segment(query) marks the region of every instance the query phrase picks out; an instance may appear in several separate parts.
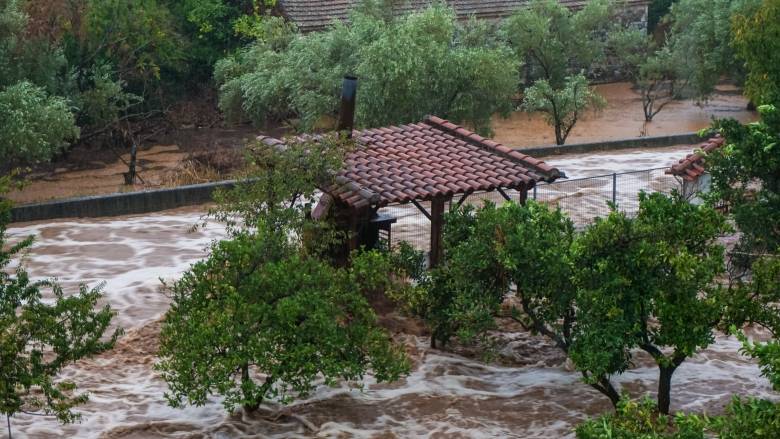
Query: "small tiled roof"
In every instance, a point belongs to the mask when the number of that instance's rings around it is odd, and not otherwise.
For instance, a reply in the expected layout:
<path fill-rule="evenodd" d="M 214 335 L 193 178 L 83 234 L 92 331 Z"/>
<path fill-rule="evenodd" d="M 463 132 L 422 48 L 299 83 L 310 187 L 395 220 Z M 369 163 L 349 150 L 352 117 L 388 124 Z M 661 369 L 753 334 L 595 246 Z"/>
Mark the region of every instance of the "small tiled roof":
<path fill-rule="evenodd" d="M 701 144 L 697 150 L 693 153 L 688 155 L 665 172 L 682 178 L 687 181 L 694 181 L 706 172 L 705 165 L 705 158 L 707 154 L 722 147 L 725 143 L 725 139 L 719 135 L 716 136 Z"/>
<path fill-rule="evenodd" d="M 304 32 L 322 30 L 336 20 L 346 20 L 352 8 L 359 0 L 280 0 L 278 4 L 284 16 L 296 23 L 299 29 Z M 460 19 L 466 19 L 472 16 L 484 19 L 499 19 L 507 17 L 516 10 L 527 5 L 530 0 L 447 0 L 448 5 L 452 6 Z M 414 10 L 422 9 L 431 4 L 432 0 L 398 0 L 395 13 L 399 15 Z M 558 0 L 563 4 L 572 9 L 578 9 L 587 4 L 588 0 Z M 651 0 L 626 0 L 625 4 L 629 6 L 646 6 Z"/>
<path fill-rule="evenodd" d="M 321 217 L 334 201 L 352 208 L 375 207 L 430 200 L 436 197 L 448 197 L 480 191 L 491 191 L 500 188 L 528 190 L 540 181 L 551 181 L 564 176 L 562 172 L 535 158 L 525 155 L 440 118 L 430 116 L 420 123 L 352 132 L 358 146 L 348 154 L 344 167 L 331 187 L 323 188 L 325 195 L 315 210 L 314 217 Z M 278 139 L 260 138 L 267 144 L 277 145 Z"/>

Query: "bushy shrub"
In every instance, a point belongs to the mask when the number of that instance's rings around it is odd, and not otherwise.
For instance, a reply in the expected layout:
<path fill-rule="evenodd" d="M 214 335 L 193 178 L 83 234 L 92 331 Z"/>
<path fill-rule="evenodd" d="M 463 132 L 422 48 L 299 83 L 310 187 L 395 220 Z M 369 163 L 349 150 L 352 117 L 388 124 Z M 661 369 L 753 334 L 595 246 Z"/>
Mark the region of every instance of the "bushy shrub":
<path fill-rule="evenodd" d="M 607 414 L 588 420 L 576 428 L 576 435 L 578 439 L 702 439 L 706 438 L 704 429 L 708 421 L 706 417 L 679 414 L 673 417 L 658 414 L 656 403 L 648 399 L 637 401 L 623 399 L 618 405 L 614 414 Z"/>
<path fill-rule="evenodd" d="M 21 82 L 0 91 L 0 155 L 3 159 L 0 168 L 23 164 L 32 164 L 49 160 L 57 154 L 65 150 L 70 143 L 78 138 L 79 130 L 75 123 L 75 118 L 65 99 L 47 94 L 43 89 L 28 82 Z"/>

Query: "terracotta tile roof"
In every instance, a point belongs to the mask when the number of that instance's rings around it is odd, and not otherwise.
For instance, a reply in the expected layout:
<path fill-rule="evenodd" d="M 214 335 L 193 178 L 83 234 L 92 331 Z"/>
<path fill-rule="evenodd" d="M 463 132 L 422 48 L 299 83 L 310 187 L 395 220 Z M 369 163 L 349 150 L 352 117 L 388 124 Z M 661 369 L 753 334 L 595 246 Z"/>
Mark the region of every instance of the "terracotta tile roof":
<path fill-rule="evenodd" d="M 335 20 L 346 20 L 352 7 L 356 4 L 359 0 L 279 0 L 279 6 L 282 14 L 292 21 L 296 23 L 301 31 L 306 32 L 322 30 Z M 466 19 L 473 15 L 478 18 L 489 19 L 501 19 L 510 15 L 516 10 L 528 4 L 530 0 L 447 0 L 448 4 L 453 7 L 460 19 Z M 398 0 L 398 4 L 395 8 L 395 13 L 399 15 L 414 10 L 419 10 L 431 4 L 431 0 Z M 558 0 L 563 4 L 573 9 L 582 8 L 589 0 Z M 645 6 L 650 3 L 650 0 L 626 0 L 627 6 Z"/>
<path fill-rule="evenodd" d="M 694 153 L 688 155 L 665 172 L 668 174 L 678 176 L 687 181 L 694 181 L 706 172 L 705 163 L 705 155 L 711 152 L 722 147 L 725 143 L 725 139 L 719 135 L 716 136 L 701 144 Z"/>
<path fill-rule="evenodd" d="M 415 124 L 354 131 L 357 147 L 347 157 L 343 171 L 337 176 L 333 185 L 322 189 L 326 194 L 312 213 L 315 218 L 321 217 L 334 201 L 353 208 L 376 207 L 428 200 L 442 196 L 447 197 L 480 191 L 491 191 L 500 188 L 528 190 L 540 181 L 552 181 L 566 175 L 542 161 L 518 152 L 438 117 L 429 116 L 424 121 Z M 283 146 L 283 141 L 269 137 L 260 137 L 261 141 L 274 146 Z"/>

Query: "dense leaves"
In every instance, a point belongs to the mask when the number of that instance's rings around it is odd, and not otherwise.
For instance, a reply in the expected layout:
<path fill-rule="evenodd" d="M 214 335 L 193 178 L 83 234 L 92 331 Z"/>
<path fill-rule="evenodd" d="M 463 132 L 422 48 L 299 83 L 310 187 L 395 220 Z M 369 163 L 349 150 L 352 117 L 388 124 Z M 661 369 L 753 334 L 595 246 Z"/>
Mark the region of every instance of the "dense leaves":
<path fill-rule="evenodd" d="M 330 385 L 342 380 L 356 382 L 370 369 L 379 382 L 398 379 L 408 368 L 403 352 L 390 341 L 388 335 L 376 326 L 376 317 L 363 294 L 387 280 L 387 273 L 365 270 L 360 258 L 377 258 L 377 254 L 358 255 L 352 269 L 337 269 L 320 260 L 302 255 L 278 231 L 260 226 L 256 232 L 239 234 L 214 246 L 208 259 L 197 264 L 172 286 L 173 306 L 166 316 L 161 335 L 160 369 L 170 388 L 167 398 L 174 407 L 186 404 L 203 405 L 212 393 L 224 396 L 223 404 L 229 411 L 237 407 L 256 408 L 266 399 L 275 398 L 285 401 L 308 394 L 322 379 Z"/>
<path fill-rule="evenodd" d="M 444 342 L 452 335 L 466 332 L 467 341 L 493 327 L 492 319 L 502 302 L 508 299 L 513 309 L 511 316 L 530 330 L 546 335 L 571 358 L 584 380 L 617 404 L 621 396 L 609 378 L 628 369 L 637 349 L 645 350 L 659 366 L 658 408 L 663 413 L 669 413 L 672 374 L 683 361 L 714 341 L 713 333 L 727 309 L 714 278 L 723 272 L 723 250 L 715 239 L 727 230 L 724 218 L 711 208 L 693 206 L 677 195 L 640 194 L 640 210 L 633 219 L 616 210 L 578 234 L 568 218 L 544 205 L 529 201 L 526 205 L 507 204 L 501 207 L 488 204 L 479 209 L 467 208 L 449 213 L 445 235 L 445 263 L 419 282 L 404 302 L 419 306 L 414 310 L 429 323 L 435 338 Z M 512 285 L 516 288 L 514 298 L 509 298 Z"/>
<path fill-rule="evenodd" d="M 557 144 L 563 144 L 578 119 L 587 109 L 598 108 L 603 104 L 603 99 L 590 90 L 583 72 L 604 61 L 607 36 L 612 17 L 612 2 L 605 0 L 590 1 L 581 10 L 574 12 L 554 0 L 533 0 L 527 8 L 520 9 L 503 23 L 502 34 L 510 43 L 518 59 L 527 61 L 524 82 L 531 87 L 525 91 L 524 109 L 528 111 L 542 111 L 548 115 L 548 122 L 555 130 Z"/>
<path fill-rule="evenodd" d="M 79 130 L 75 123 L 75 118 L 65 99 L 55 96 L 51 96 L 43 89 L 28 82 L 20 82 L 0 91 L 0 156 L 4 159 L 0 163 L 0 171 L 7 171 L 14 165 L 47 161 L 65 149 L 71 141 L 79 137 Z"/>
<path fill-rule="evenodd" d="M 780 4 L 772 0 L 764 0 L 759 7 L 754 10 L 740 11 L 733 19 L 733 44 L 738 58 L 744 61 L 747 72 L 747 78 L 745 86 L 745 93 L 756 105 L 767 104 L 780 104 L 780 57 L 780 13 Z"/>
<path fill-rule="evenodd" d="M 298 116 L 302 130 L 311 130 L 336 115 L 341 79 L 345 74 L 357 74 L 361 79 L 357 113 L 357 124 L 368 127 L 417 121 L 427 114 L 434 114 L 471 125 L 481 132 L 488 133 L 493 113 L 507 113 L 511 108 L 511 98 L 515 90 L 517 62 L 510 57 L 507 48 L 501 45 L 475 44 L 474 40 L 484 38 L 476 30 L 459 24 L 451 9 L 438 5 L 422 11 L 393 19 L 355 12 L 348 24 L 336 24 L 325 32 L 304 35 L 294 34 L 280 46 L 278 38 L 261 39 L 236 55 L 217 63 L 216 78 L 221 87 L 221 108 L 233 117 L 244 115 L 257 123 Z"/>

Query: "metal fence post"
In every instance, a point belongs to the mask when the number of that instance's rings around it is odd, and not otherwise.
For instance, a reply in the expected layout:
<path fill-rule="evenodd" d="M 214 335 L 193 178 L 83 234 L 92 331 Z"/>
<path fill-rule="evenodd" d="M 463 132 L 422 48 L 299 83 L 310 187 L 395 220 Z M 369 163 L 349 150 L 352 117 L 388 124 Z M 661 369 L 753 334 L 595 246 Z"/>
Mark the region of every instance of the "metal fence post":
<path fill-rule="evenodd" d="M 534 185 L 533 190 L 533 199 L 536 200 L 537 200 L 537 187 L 538 186 Z"/>
<path fill-rule="evenodd" d="M 617 179 L 617 173 L 613 173 L 612 178 L 613 176 L 612 187 L 612 203 L 614 204 L 616 203 L 616 199 Z"/>

